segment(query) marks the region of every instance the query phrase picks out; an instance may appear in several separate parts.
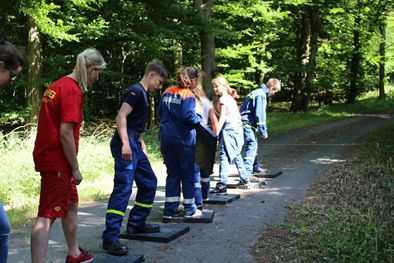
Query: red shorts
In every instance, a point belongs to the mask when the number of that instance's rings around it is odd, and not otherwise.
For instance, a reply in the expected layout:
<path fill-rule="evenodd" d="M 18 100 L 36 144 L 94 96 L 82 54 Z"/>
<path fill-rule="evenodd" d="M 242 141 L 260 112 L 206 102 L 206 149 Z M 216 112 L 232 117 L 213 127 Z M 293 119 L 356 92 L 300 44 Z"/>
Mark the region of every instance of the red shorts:
<path fill-rule="evenodd" d="M 66 216 L 70 205 L 78 203 L 78 195 L 77 188 L 71 173 L 65 172 L 41 172 L 41 184 L 40 199 L 38 213 L 38 217 L 51 218 L 62 218 Z"/>

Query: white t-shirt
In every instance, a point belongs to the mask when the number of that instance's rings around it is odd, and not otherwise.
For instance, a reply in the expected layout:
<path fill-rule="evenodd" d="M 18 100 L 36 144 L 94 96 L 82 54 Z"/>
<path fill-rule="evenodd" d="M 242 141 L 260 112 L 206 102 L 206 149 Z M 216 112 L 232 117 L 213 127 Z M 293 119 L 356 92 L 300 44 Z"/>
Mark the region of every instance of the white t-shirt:
<path fill-rule="evenodd" d="M 227 94 L 225 94 L 221 96 L 219 100 L 220 104 L 225 106 L 227 110 L 226 112 L 225 121 L 225 125 L 228 125 L 232 127 L 237 128 L 242 127 L 241 117 L 238 106 L 234 98 Z"/>
<path fill-rule="evenodd" d="M 203 114 L 201 122 L 202 125 L 207 126 L 208 126 L 209 116 L 209 111 L 212 107 L 212 103 L 211 102 L 208 98 L 204 97 L 201 97 L 200 101 L 203 109 Z"/>

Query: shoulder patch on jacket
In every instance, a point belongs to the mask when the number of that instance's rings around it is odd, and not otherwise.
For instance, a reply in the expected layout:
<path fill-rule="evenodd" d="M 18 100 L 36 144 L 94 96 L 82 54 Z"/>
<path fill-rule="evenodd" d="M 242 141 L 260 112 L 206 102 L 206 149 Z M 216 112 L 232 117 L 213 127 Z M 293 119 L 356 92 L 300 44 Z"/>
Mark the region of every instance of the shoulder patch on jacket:
<path fill-rule="evenodd" d="M 172 86 L 172 87 L 167 88 L 163 94 L 167 93 L 175 95 L 178 95 L 183 99 L 191 97 L 194 97 L 194 94 L 189 89 L 185 88 L 181 88 L 176 86 Z"/>

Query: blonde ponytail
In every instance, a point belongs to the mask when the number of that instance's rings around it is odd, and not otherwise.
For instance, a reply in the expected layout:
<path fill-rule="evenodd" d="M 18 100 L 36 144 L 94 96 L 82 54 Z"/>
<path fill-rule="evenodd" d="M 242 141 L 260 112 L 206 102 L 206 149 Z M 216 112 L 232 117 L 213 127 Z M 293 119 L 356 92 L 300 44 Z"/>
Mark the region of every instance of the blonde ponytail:
<path fill-rule="evenodd" d="M 100 52 L 96 49 L 92 48 L 89 48 L 78 54 L 76 64 L 73 72 L 75 76 L 77 81 L 81 88 L 83 92 L 86 92 L 88 87 L 88 82 L 87 84 L 88 78 L 88 67 L 93 66 L 100 69 L 105 69 L 106 65 L 106 63 Z"/>

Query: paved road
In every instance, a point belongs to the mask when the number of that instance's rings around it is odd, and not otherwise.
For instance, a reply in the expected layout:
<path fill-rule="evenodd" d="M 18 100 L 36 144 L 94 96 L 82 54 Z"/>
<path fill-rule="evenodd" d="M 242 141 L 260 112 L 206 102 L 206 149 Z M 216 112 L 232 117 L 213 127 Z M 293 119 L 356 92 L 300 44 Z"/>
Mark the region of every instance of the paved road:
<path fill-rule="evenodd" d="M 147 262 L 179 262 L 191 263 L 210 262 L 214 263 L 241 262 L 256 262 L 250 252 L 257 239 L 267 225 L 280 222 L 286 214 L 286 206 L 303 200 L 306 190 L 316 176 L 320 175 L 326 168 L 335 163 L 344 161 L 345 151 L 357 146 L 356 139 L 361 138 L 371 131 L 390 123 L 394 123 L 394 118 L 390 116 L 369 116 L 360 116 L 312 128 L 302 129 L 278 136 L 274 136 L 267 141 L 260 144 L 259 156 L 270 169 L 284 171 L 283 175 L 268 181 L 264 188 L 249 190 L 233 190 L 241 195 L 241 199 L 226 206 L 211 206 L 216 212 L 214 222 L 210 224 L 193 224 L 189 233 L 167 244 L 136 241 L 128 241 L 128 245 L 132 253 L 145 255 Z M 103 229 L 106 203 L 98 202 L 83 206 L 80 211 L 79 238 L 81 245 L 87 247 L 96 252 L 100 251 L 101 241 L 100 237 Z M 14 230 L 12 236 L 10 244 L 10 263 L 30 262 L 30 253 L 29 242 L 30 228 Z M 50 241 L 50 249 L 48 262 L 64 262 L 66 252 L 64 239 L 58 222 L 52 231 Z M 165 173 L 158 173 L 160 187 L 157 194 L 152 220 L 159 220 L 163 203 L 163 186 Z"/>

